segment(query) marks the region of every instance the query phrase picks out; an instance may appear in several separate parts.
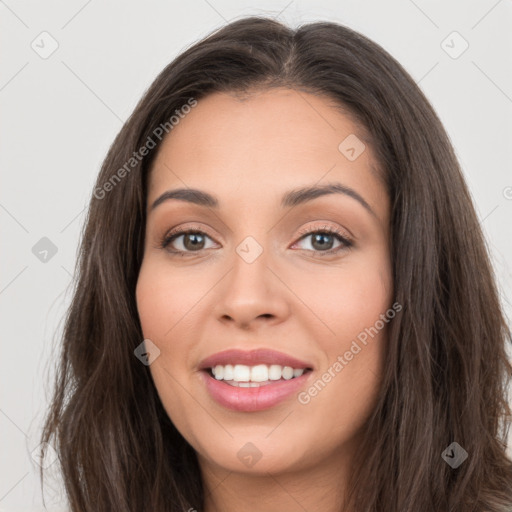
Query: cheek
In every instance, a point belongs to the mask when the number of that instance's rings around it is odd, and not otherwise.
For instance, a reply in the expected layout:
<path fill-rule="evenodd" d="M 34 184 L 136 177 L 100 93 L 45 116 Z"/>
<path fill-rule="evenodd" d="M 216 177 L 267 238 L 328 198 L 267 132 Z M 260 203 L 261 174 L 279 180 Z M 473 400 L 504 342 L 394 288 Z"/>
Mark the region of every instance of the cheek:
<path fill-rule="evenodd" d="M 369 254 L 369 258 L 351 259 L 351 264 L 324 275 L 317 274 L 302 278 L 299 292 L 308 299 L 307 304 L 314 313 L 314 322 L 309 314 L 302 325 L 311 332 L 319 348 L 324 355 L 318 378 L 302 397 L 301 403 L 308 404 L 307 409 L 323 416 L 325 420 L 351 431 L 357 430 L 373 408 L 379 387 L 386 350 L 388 325 L 394 316 L 392 305 L 392 277 L 388 260 L 379 253 Z"/>
<path fill-rule="evenodd" d="M 357 336 L 373 326 L 390 307 L 392 300 L 392 278 L 389 263 L 380 253 L 370 254 L 363 258 L 353 258 L 344 265 L 321 272 L 305 272 L 296 276 L 294 290 L 298 297 L 302 299 L 308 310 L 304 317 L 304 329 L 316 331 L 316 340 L 323 350 L 332 356 L 333 351 L 338 353 Z"/>
<path fill-rule="evenodd" d="M 166 313 L 166 284 L 158 275 L 154 268 L 147 264 L 143 263 L 139 275 L 136 288 L 136 300 L 139 317 L 144 337 L 153 340 L 158 340 L 162 338 L 166 328 L 169 329 L 171 320 L 170 316 L 171 308 Z"/>
<path fill-rule="evenodd" d="M 168 374 L 175 375 L 183 371 L 187 367 L 186 354 L 190 353 L 187 347 L 187 337 L 178 333 L 190 332 L 193 315 L 188 313 L 191 308 L 188 304 L 192 298 L 187 290 L 186 284 L 180 282 L 179 276 L 159 267 L 158 263 L 150 262 L 144 262 L 141 268 L 136 288 L 136 296 L 137 308 L 144 338 L 152 341 L 160 351 L 159 357 L 149 366 L 157 386 L 160 381 L 167 381 L 166 386 L 173 383 Z"/>
<path fill-rule="evenodd" d="M 157 340 L 166 345 L 176 331 L 193 325 L 192 319 L 194 315 L 194 306 L 204 294 L 206 285 L 202 286 L 201 281 L 192 279 L 188 273 L 177 271 L 151 258 L 144 261 L 139 274 L 136 289 L 136 295 L 137 307 L 142 328 L 145 337 Z"/>
<path fill-rule="evenodd" d="M 187 356 L 190 352 L 189 347 L 190 340 L 182 333 L 190 332 L 193 327 L 187 314 L 192 307 L 188 304 L 193 298 L 191 292 L 187 293 L 186 282 L 182 283 L 178 274 L 174 274 L 167 269 L 162 269 L 158 262 L 146 260 L 141 267 L 136 288 L 136 302 L 144 339 L 150 339 L 158 348 L 161 354 L 150 364 L 149 369 L 160 399 L 167 413 L 175 425 L 182 431 L 190 430 L 188 412 L 197 410 L 197 404 L 183 388 L 189 366 Z"/>

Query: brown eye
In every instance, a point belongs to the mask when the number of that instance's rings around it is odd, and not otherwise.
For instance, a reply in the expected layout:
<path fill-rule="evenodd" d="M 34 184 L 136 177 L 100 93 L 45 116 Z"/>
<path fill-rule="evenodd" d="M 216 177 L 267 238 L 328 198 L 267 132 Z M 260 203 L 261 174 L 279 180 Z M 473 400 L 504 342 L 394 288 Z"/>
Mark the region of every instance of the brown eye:
<path fill-rule="evenodd" d="M 161 244 L 161 248 L 165 248 L 171 252 L 180 253 L 197 252 L 209 247 L 205 247 L 207 239 L 211 240 L 209 236 L 202 232 L 189 230 L 171 234 L 165 237 Z"/>
<path fill-rule="evenodd" d="M 311 230 L 300 233 L 303 235 L 295 245 L 305 240 L 311 240 L 308 246 L 301 249 L 311 251 L 320 256 L 337 253 L 352 247 L 353 243 L 339 231 L 331 228 L 325 228 L 321 229 Z M 338 245 L 333 245 L 338 241 Z"/>

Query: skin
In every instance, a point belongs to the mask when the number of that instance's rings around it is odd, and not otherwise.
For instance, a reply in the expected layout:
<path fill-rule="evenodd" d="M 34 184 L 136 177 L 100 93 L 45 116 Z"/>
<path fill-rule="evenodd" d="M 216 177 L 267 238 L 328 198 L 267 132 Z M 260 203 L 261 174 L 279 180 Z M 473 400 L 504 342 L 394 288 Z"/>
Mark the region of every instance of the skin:
<path fill-rule="evenodd" d="M 223 408 L 208 395 L 197 368 L 202 359 L 225 349 L 272 348 L 311 363 L 315 368 L 303 389 L 307 389 L 346 352 L 361 331 L 372 326 L 391 306 L 393 294 L 389 239 L 389 199 L 376 171 L 376 162 L 369 145 L 355 161 L 350 161 L 337 147 L 351 133 L 364 140 L 361 128 L 333 107 L 327 98 L 285 88 L 256 92 L 242 99 L 233 94 L 215 93 L 204 98 L 165 138 L 150 173 L 145 250 L 135 295 L 144 336 L 158 346 L 160 353 L 149 369 L 168 416 L 197 453 L 206 490 L 205 511 L 338 511 L 364 424 L 374 408 L 380 384 L 387 337 L 387 324 L 306 404 L 300 403 L 295 394 L 273 408 L 257 412 L 236 412 Z M 290 189 L 337 182 L 356 190 L 372 208 L 374 216 L 353 198 L 342 194 L 328 194 L 289 209 L 280 207 L 281 196 Z M 151 210 L 152 203 L 165 191 L 185 187 L 201 189 L 219 198 L 218 210 L 171 198 Z M 326 240 L 337 253 L 323 257 L 312 235 L 300 235 L 304 228 L 337 228 L 354 242 L 348 250 L 335 238 Z M 158 246 L 162 237 L 178 226 L 206 232 L 204 244 L 196 251 L 188 236 L 181 236 L 165 249 Z M 235 249 L 249 235 L 263 248 L 263 253 L 249 265 Z M 236 455 L 250 441 L 263 455 L 257 463 L 248 468 Z M 189 252 L 184 256 L 170 253 L 170 248 Z"/>

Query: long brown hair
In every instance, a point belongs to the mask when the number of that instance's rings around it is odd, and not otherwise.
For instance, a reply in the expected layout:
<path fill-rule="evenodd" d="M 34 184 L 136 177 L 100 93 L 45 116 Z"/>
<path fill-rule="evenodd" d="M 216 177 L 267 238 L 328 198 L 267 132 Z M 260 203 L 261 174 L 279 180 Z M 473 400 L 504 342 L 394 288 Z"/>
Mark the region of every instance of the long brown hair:
<path fill-rule="evenodd" d="M 67 314 L 53 398 L 40 439 L 56 448 L 71 512 L 152 511 L 203 510 L 205 493 L 195 452 L 173 425 L 162 406 L 148 369 L 133 354 L 143 338 L 135 301 L 135 288 L 143 254 L 147 177 L 160 144 L 162 127 L 171 134 L 171 120 L 183 107 L 215 91 L 242 93 L 259 88 L 286 87 L 327 97 L 352 116 L 369 135 L 369 141 L 379 163 L 379 172 L 391 200 L 391 245 L 395 298 L 404 309 L 389 325 L 389 346 L 378 404 L 366 425 L 366 437 L 350 482 L 350 502 L 353 512 L 511 511 L 512 507 L 512 463 L 506 456 L 506 439 L 512 415 L 506 396 L 512 372 L 505 350 L 512 337 L 501 307 L 487 247 L 453 148 L 437 115 L 414 81 L 396 60 L 374 42 L 342 25 L 325 22 L 307 24 L 293 30 L 274 20 L 261 17 L 248 17 L 228 24 L 180 54 L 154 81 L 112 144 L 101 169 L 91 200 L 80 246 L 72 303 Z M 454 441 L 468 453 L 468 459 L 453 469 L 440 455 Z M 140 159 L 133 156 L 151 139 L 156 147 Z"/>

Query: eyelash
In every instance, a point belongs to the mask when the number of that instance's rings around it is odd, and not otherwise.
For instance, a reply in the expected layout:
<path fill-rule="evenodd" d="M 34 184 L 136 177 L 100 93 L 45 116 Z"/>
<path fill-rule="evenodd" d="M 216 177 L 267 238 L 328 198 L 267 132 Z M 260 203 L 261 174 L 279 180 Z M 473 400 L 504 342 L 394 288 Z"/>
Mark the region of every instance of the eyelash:
<path fill-rule="evenodd" d="M 326 227 L 321 229 L 315 228 L 308 228 L 300 232 L 300 236 L 296 243 L 309 235 L 318 234 L 326 234 L 334 236 L 341 242 L 341 246 L 324 251 L 312 251 L 317 256 L 322 257 L 328 255 L 332 255 L 341 251 L 349 249 L 353 246 L 353 242 L 342 232 L 336 228 Z M 201 252 L 201 250 L 195 251 L 185 251 L 173 249 L 168 249 L 169 244 L 180 236 L 191 234 L 199 234 L 212 238 L 206 233 L 200 229 L 178 228 L 163 236 L 159 244 L 159 248 L 165 249 L 173 255 L 181 255 L 182 257 L 188 254 L 192 254 Z M 309 251 L 311 250 L 305 249 L 303 249 Z"/>

